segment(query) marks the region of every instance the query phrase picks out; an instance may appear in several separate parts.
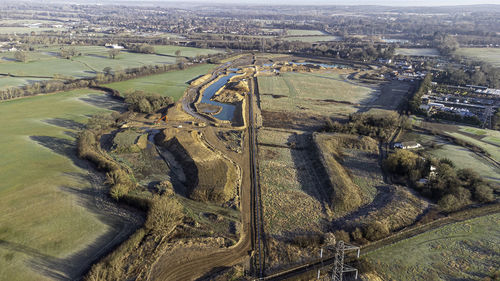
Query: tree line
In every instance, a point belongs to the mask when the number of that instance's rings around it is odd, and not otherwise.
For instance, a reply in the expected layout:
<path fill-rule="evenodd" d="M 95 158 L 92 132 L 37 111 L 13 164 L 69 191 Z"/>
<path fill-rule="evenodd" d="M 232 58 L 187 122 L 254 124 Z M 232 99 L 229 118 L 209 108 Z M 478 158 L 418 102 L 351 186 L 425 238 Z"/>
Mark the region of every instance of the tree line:
<path fill-rule="evenodd" d="M 390 137 L 400 123 L 399 115 L 394 112 L 383 115 L 379 115 L 364 113 L 359 113 L 351 114 L 346 122 L 342 123 L 328 119 L 322 131 L 331 132 L 354 134 L 367 136 L 384 142 L 388 141 Z"/>

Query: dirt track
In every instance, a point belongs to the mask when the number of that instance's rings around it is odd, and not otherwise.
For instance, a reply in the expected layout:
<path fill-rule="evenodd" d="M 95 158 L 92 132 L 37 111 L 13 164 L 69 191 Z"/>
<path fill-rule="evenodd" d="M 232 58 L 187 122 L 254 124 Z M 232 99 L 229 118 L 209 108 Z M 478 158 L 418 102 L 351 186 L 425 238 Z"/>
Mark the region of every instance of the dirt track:
<path fill-rule="evenodd" d="M 250 158 L 250 153 L 248 128 L 245 130 L 242 153 L 239 154 L 227 149 L 226 145 L 216 136 L 216 128 L 209 126 L 201 130 L 207 145 L 219 151 L 240 166 L 242 173 L 242 179 L 239 193 L 240 197 L 241 223 L 242 226 L 240 239 L 237 244 L 229 248 L 219 249 L 194 249 L 187 252 L 181 250 L 170 253 L 166 253 L 161 257 L 153 267 L 149 280 L 193 280 L 204 277 L 212 271 L 231 266 L 241 262 L 248 258 L 252 248 L 252 200 Z M 189 105 L 189 101 L 196 90 L 194 89 L 189 89 L 182 104 L 185 111 L 200 121 L 207 122 L 204 118 L 193 112 Z M 248 121 L 249 113 L 245 112 Z"/>

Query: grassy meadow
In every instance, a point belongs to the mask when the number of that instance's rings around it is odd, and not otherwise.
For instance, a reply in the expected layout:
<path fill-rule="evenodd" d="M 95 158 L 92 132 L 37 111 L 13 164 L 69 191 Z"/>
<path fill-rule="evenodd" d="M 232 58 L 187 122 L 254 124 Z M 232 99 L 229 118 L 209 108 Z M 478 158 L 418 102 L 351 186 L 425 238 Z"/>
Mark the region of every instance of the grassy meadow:
<path fill-rule="evenodd" d="M 305 170 L 305 163 L 301 165 L 298 160 L 292 153 L 299 153 L 290 149 L 264 146 L 259 146 L 259 175 L 262 192 L 262 197 L 264 220 L 265 234 L 278 235 L 288 232 L 319 230 L 322 216 L 322 208 L 320 202 L 308 193 L 309 192 L 302 187 L 308 185 L 304 182 L 314 183 L 313 177 L 304 177 L 304 172 L 299 174 L 299 169 Z"/>
<path fill-rule="evenodd" d="M 216 54 L 224 52 L 223 50 L 213 49 L 207 49 L 188 47 L 179 46 L 161 45 L 156 45 L 155 47 L 154 45 L 155 51 L 158 55 L 159 54 L 171 56 L 175 56 L 175 52 L 178 50 L 181 52 L 179 56 L 188 57 L 195 57 L 201 55 L 209 55 Z"/>
<path fill-rule="evenodd" d="M 493 66 L 500 67 L 500 48 L 459 48 L 455 53 L 455 54 L 466 57 L 475 59 L 489 63 L 493 65 Z"/>
<path fill-rule="evenodd" d="M 431 57 L 439 56 L 439 53 L 437 49 L 431 48 L 397 48 L 396 51 L 396 55 L 413 56 L 433 56 Z"/>
<path fill-rule="evenodd" d="M 102 93 L 90 90 L 78 90 L 48 95 L 30 97 L 0 103 L 0 154 L 3 158 L 0 162 L 0 280 L 13 281 L 20 280 L 49 280 L 58 276 L 65 276 L 65 267 L 82 266 L 73 264 L 65 258 L 84 249 L 112 228 L 101 221 L 95 213 L 86 208 L 85 191 L 90 188 L 87 170 L 76 159 L 75 132 L 90 115 L 107 110 L 91 105 L 97 101 L 105 103 L 107 98 Z"/>
<path fill-rule="evenodd" d="M 54 31 L 54 32 L 67 30 L 67 28 L 61 27 L 62 28 L 47 27 L 43 27 L 37 28 L 24 26 L 22 27 L 9 27 L 3 26 L 1 27 L 0 28 L 0 34 L 27 34 L 33 32 L 34 32 L 38 34 L 42 32 L 49 31 Z"/>
<path fill-rule="evenodd" d="M 306 36 L 321 35 L 325 35 L 325 33 L 319 30 L 303 30 L 293 29 L 289 29 L 286 34 L 292 36 Z"/>
<path fill-rule="evenodd" d="M 338 41 L 342 38 L 337 36 L 323 35 L 319 35 L 317 36 L 297 36 L 285 37 L 284 40 L 291 41 L 298 41 L 310 43 L 326 41 Z"/>
<path fill-rule="evenodd" d="M 96 72 L 101 72 L 106 67 L 110 67 L 114 70 L 122 70 L 127 68 L 140 67 L 146 65 L 151 65 L 170 64 L 175 63 L 175 59 L 173 58 L 151 54 L 144 54 L 121 51 L 114 60 L 108 57 L 108 53 L 109 49 L 102 46 L 73 46 L 81 56 L 74 56 L 70 60 L 59 57 L 60 47 L 58 46 L 51 47 L 41 47 L 32 52 L 28 52 L 28 61 L 25 63 L 13 60 L 9 57 L 5 56 L 0 64 L 0 73 L 9 73 L 20 76 L 53 76 L 57 74 L 79 78 L 84 77 L 91 77 L 95 76 Z M 12 53 L 7 56 L 13 56 Z"/>
<path fill-rule="evenodd" d="M 470 168 L 486 179 L 500 184 L 500 170 L 483 158 L 466 148 L 449 142 L 444 138 L 427 134 L 412 132 L 410 133 L 406 133 L 399 141 L 409 141 L 413 140 L 418 142 L 426 148 L 426 153 L 439 159 L 446 158 L 451 160 L 458 169 Z M 484 136 L 486 130 L 463 126 L 459 132 L 473 132 Z M 478 146 L 480 144 L 485 145 L 482 141 L 471 138 L 470 137 L 469 142 L 475 141 Z M 455 133 L 459 138 L 466 137 L 465 135 L 459 133 Z"/>
<path fill-rule="evenodd" d="M 356 112 L 359 105 L 369 102 L 374 98 L 373 90 L 366 87 L 354 85 L 344 81 L 341 75 L 335 71 L 330 71 L 321 73 L 293 73 L 289 72 L 283 73 L 279 76 L 264 76 L 258 77 L 259 89 L 261 96 L 261 105 L 263 110 L 274 111 L 282 111 L 329 115 L 333 114 L 340 115 L 347 115 Z"/>
<path fill-rule="evenodd" d="M 192 67 L 182 70 L 168 72 L 124 81 L 107 84 L 106 86 L 119 91 L 120 93 L 125 94 L 128 92 L 136 90 L 141 90 L 147 92 L 156 93 L 167 96 L 171 96 L 176 100 L 180 99 L 188 86 L 187 82 L 198 76 L 208 73 L 215 66 L 210 64 L 204 64 L 198 66 Z"/>
<path fill-rule="evenodd" d="M 374 264 L 375 270 L 387 280 L 481 280 L 497 269 L 500 262 L 500 237 L 498 233 L 498 226 L 500 222 L 500 213 L 485 216 L 447 225 L 437 229 L 423 233 L 413 237 L 368 253 L 365 257 Z"/>
<path fill-rule="evenodd" d="M 458 169 L 468 168 L 473 170 L 486 179 L 500 184 L 500 170 L 477 155 L 469 150 L 463 147 L 451 144 L 442 144 L 438 146 L 438 148 L 429 150 L 430 154 L 437 158 L 446 158 L 451 160 L 455 165 Z"/>
<path fill-rule="evenodd" d="M 158 54 L 143 54 L 130 52 L 123 50 L 113 59 L 109 58 L 108 53 L 110 49 L 103 46 L 73 46 L 80 55 L 67 60 L 59 56 L 61 46 L 36 46 L 35 51 L 27 52 L 27 62 L 20 62 L 14 59 L 14 52 L 8 52 L 0 54 L 0 74 L 11 74 L 17 76 L 30 76 L 28 77 L 6 77 L 0 76 L 0 89 L 6 87 L 21 86 L 45 79 L 50 79 L 57 75 L 59 76 L 79 78 L 94 77 L 98 72 L 102 72 L 104 68 L 110 67 L 114 70 L 123 70 L 129 68 L 141 67 L 147 65 L 155 65 L 172 64 L 176 62 L 175 53 L 176 50 L 181 50 L 181 56 L 188 57 L 193 57 L 199 55 L 215 54 L 221 52 L 220 50 L 195 48 L 174 46 L 155 46 L 155 49 Z"/>

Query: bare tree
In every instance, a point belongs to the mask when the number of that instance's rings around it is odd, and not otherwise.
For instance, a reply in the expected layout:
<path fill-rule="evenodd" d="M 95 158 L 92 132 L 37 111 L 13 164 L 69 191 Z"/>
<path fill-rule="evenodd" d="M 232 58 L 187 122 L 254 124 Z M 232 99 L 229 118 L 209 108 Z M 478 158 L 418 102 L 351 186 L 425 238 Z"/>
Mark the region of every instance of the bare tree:
<path fill-rule="evenodd" d="M 15 59 L 21 62 L 26 62 L 28 58 L 28 56 L 26 52 L 20 50 L 15 52 L 14 57 Z"/>
<path fill-rule="evenodd" d="M 116 49 L 112 49 L 108 51 L 108 54 L 111 59 L 114 59 L 119 55 L 120 51 L 121 50 Z"/>

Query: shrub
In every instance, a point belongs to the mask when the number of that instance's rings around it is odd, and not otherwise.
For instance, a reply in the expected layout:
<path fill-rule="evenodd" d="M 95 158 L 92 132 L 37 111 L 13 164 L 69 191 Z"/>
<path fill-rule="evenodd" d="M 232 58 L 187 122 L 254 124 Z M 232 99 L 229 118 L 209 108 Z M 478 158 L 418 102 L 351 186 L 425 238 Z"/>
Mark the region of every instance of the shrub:
<path fill-rule="evenodd" d="M 155 94 L 146 93 L 142 91 L 135 91 L 130 93 L 126 96 L 125 101 L 129 106 L 129 110 L 137 112 L 146 113 L 152 113 L 157 111 L 162 108 L 167 106 L 173 103 L 173 99 L 170 97 L 166 97 Z"/>
<path fill-rule="evenodd" d="M 363 237 L 363 231 L 358 227 L 353 231 L 351 233 L 352 241 L 354 241 L 360 244 L 363 244 L 368 241 Z"/>
<path fill-rule="evenodd" d="M 441 160 L 440 158 L 440 163 L 446 164 L 450 166 L 451 167 L 455 167 L 453 162 L 450 159 L 446 158 L 442 158 Z"/>
<path fill-rule="evenodd" d="M 489 202 L 494 201 L 495 197 L 493 193 L 493 189 L 488 186 L 484 184 L 483 184 L 476 186 L 476 187 L 474 191 L 474 198 L 478 201 L 483 203 L 485 202 Z"/>
<path fill-rule="evenodd" d="M 460 208 L 460 203 L 458 199 L 453 195 L 451 194 L 447 194 L 440 200 L 438 202 L 439 207 L 444 211 L 449 212 L 454 211 Z"/>
<path fill-rule="evenodd" d="M 161 195 L 163 195 L 165 194 L 169 196 L 174 194 L 173 190 L 173 186 L 171 182 L 169 181 L 163 181 L 155 185 L 156 192 Z"/>
<path fill-rule="evenodd" d="M 368 240 L 373 241 L 378 240 L 387 236 L 390 232 L 388 227 L 386 223 L 379 221 L 375 221 L 366 227 L 365 235 Z"/>
<path fill-rule="evenodd" d="M 151 201 L 151 207 L 148 213 L 147 219 L 145 225 L 146 229 L 156 233 L 167 233 L 171 230 L 176 226 L 181 223 L 184 216 L 183 207 L 178 201 L 175 197 L 161 196 L 155 195 Z"/>
<path fill-rule="evenodd" d="M 349 233 L 343 230 L 339 230 L 339 231 L 334 232 L 335 240 L 338 241 L 342 240 L 343 241 L 348 243 L 350 240 Z"/>
<path fill-rule="evenodd" d="M 384 160 L 384 166 L 389 172 L 401 175 L 409 175 L 410 171 L 414 170 L 417 164 L 418 155 L 408 150 L 399 149 L 394 153 L 390 154 L 388 158 Z"/>
<path fill-rule="evenodd" d="M 318 246 L 322 244 L 324 239 L 323 238 L 320 234 L 304 234 L 302 235 L 298 235 L 293 238 L 291 242 L 293 244 L 298 246 L 304 248 L 312 246 Z"/>
<path fill-rule="evenodd" d="M 128 194 L 129 190 L 130 190 L 130 186 L 125 184 L 116 184 L 112 186 L 110 190 L 110 194 L 112 198 L 118 201 L 119 200 L 125 195 Z"/>
<path fill-rule="evenodd" d="M 371 273 L 375 271 L 375 266 L 369 261 L 366 258 L 362 257 L 358 259 L 357 260 L 355 266 L 359 271 L 360 274 L 364 274 Z"/>

